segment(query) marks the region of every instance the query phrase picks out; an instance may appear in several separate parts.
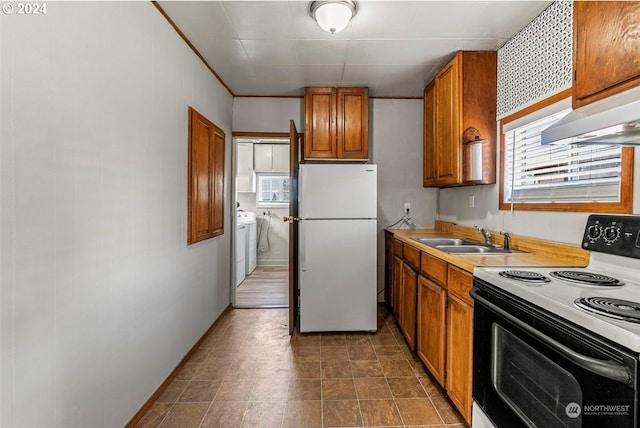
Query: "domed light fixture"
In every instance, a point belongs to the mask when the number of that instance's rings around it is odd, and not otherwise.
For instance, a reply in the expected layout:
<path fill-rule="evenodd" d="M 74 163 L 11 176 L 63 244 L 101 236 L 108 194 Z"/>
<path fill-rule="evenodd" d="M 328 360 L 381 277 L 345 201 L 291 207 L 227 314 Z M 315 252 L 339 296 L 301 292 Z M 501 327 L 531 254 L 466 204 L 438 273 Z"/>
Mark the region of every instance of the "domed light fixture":
<path fill-rule="evenodd" d="M 331 1 L 313 1 L 310 6 L 310 14 L 322 29 L 332 34 L 342 31 L 357 12 L 357 4 L 353 1 L 340 1 L 335 0 Z"/>

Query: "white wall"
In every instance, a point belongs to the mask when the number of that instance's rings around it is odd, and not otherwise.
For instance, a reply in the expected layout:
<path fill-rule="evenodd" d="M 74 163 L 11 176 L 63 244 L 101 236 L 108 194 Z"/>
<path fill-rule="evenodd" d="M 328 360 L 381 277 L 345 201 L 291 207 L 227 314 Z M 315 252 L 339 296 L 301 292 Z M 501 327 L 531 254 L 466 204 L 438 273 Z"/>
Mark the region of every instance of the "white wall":
<path fill-rule="evenodd" d="M 192 105 L 226 132 L 228 149 L 231 135 L 232 98 L 149 2 L 49 3 L 45 16 L 0 15 L 1 56 L 0 175 L 1 288 L 0 425 L 7 428 L 121 427 L 128 421 L 229 303 L 230 219 L 227 214 L 224 236 L 186 247 L 187 107 Z M 228 201 L 230 154 L 227 149 L 225 197 Z"/>
<path fill-rule="evenodd" d="M 240 204 L 240 209 L 247 211 L 252 211 L 256 213 L 258 242 L 257 261 L 257 266 L 277 266 L 288 265 L 289 237 L 289 225 L 282 220 L 289 212 L 289 208 L 265 208 L 256 206 L 256 193 L 243 192 L 237 194 L 237 199 Z M 267 232 L 269 236 L 270 247 L 267 241 Z M 271 211 L 271 217 L 268 215 Z M 261 237 L 260 230 L 262 226 Z"/>
<path fill-rule="evenodd" d="M 399 220 L 404 214 L 404 203 L 408 201 L 411 205 L 410 214 L 417 227 L 433 227 L 437 206 L 437 190 L 422 188 L 423 162 L 423 100 L 407 100 L 373 99 L 370 103 L 370 151 L 373 163 L 378 164 L 378 292 L 384 288 L 384 229 Z M 383 293 L 378 298 L 383 301 Z"/>
<path fill-rule="evenodd" d="M 233 114 L 233 124 L 232 129 L 236 132 L 281 132 L 288 133 L 290 120 L 294 120 L 298 132 L 304 132 L 304 102 L 303 98 L 283 98 L 261 97 L 237 97 L 234 99 Z"/>

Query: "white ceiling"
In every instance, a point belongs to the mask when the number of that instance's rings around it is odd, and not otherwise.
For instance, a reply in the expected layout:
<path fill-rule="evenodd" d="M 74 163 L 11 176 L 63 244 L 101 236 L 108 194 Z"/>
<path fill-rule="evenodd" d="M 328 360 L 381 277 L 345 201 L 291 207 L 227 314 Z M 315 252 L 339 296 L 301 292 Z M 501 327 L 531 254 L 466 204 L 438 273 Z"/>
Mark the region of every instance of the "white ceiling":
<path fill-rule="evenodd" d="M 309 14 L 310 1 L 162 1 L 158 4 L 190 41 L 235 95 L 282 96 L 303 96 L 305 86 L 368 86 L 372 97 L 421 97 L 424 86 L 457 50 L 497 50 L 553 1 L 358 1 L 358 13 L 344 31 L 331 35 L 321 30 Z"/>

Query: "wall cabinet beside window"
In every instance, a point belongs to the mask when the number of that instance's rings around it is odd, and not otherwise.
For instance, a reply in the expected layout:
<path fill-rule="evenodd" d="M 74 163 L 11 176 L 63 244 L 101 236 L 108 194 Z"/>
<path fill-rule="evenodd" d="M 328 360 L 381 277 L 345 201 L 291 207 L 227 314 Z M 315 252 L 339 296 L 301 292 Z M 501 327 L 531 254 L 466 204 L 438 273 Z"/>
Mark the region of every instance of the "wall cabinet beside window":
<path fill-rule="evenodd" d="M 272 172 L 289 173 L 289 144 L 254 144 L 254 168 L 255 172 Z"/>
<path fill-rule="evenodd" d="M 574 47 L 573 105 L 574 109 L 634 87 L 640 85 L 640 44 L 638 40 L 638 22 L 640 22 L 640 2 L 634 1 L 575 1 L 573 5 Z"/>
<path fill-rule="evenodd" d="M 423 186 L 428 187 L 444 187 L 480 184 L 494 184 L 496 178 L 495 167 L 496 145 L 495 138 L 496 130 L 497 52 L 486 52 L 459 51 L 454 58 L 437 73 L 433 81 L 425 88 L 424 101 L 424 157 Z M 482 139 L 487 140 L 481 145 L 482 178 L 472 179 L 472 150 L 464 137 L 468 128 L 475 128 Z"/>

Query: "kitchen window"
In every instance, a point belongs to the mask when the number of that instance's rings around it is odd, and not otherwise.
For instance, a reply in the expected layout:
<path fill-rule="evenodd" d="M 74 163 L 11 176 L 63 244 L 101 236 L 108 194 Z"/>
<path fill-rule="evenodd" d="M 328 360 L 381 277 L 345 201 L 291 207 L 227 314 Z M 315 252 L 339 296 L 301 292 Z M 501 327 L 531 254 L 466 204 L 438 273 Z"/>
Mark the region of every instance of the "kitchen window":
<path fill-rule="evenodd" d="M 257 207 L 283 207 L 288 206 L 290 195 L 290 177 L 286 174 L 258 174 L 257 177 L 258 181 L 257 186 Z"/>
<path fill-rule="evenodd" d="M 632 209 L 633 149 L 612 145 L 582 145 L 578 144 L 556 145 L 541 145 L 540 133 L 570 112 L 570 98 L 566 98 L 566 91 L 501 120 L 501 162 L 502 170 L 500 188 L 500 210 L 532 210 L 630 213 Z"/>

